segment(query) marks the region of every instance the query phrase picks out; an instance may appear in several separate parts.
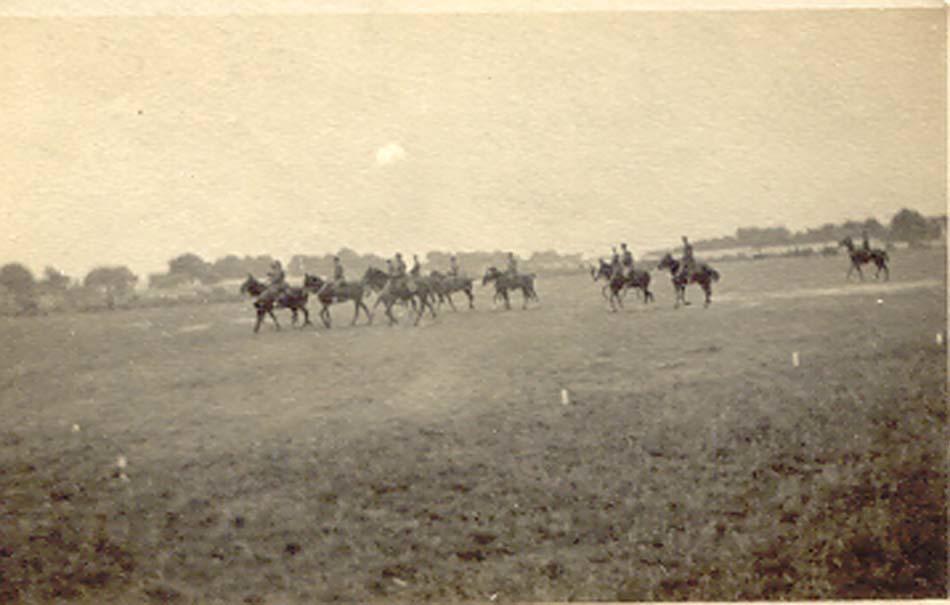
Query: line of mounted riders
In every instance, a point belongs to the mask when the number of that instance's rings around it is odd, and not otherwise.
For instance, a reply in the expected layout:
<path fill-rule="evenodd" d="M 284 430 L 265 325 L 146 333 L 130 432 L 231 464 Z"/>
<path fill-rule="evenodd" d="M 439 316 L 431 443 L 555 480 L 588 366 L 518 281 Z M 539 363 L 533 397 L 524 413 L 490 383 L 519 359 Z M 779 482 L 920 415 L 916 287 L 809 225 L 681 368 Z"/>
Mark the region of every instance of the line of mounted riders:
<path fill-rule="evenodd" d="M 281 307 L 292 311 L 292 323 L 297 324 L 299 311 L 304 314 L 304 325 L 311 325 L 307 305 L 310 294 L 315 294 L 322 306 L 319 316 L 328 329 L 331 324 L 329 308 L 334 304 L 352 301 L 355 307 L 352 324 L 357 323 L 361 309 L 371 324 L 376 307 L 383 304 L 390 326 L 398 322 L 392 311 L 395 304 L 404 304 L 412 308 L 417 325 L 427 309 L 436 318 L 436 302 L 439 307 L 446 302 L 456 311 L 452 295 L 461 292 L 467 296 L 470 308 L 474 308 L 473 280 L 460 271 L 455 255 L 451 257 L 449 272 L 432 271 L 428 276 L 422 276 L 418 257 L 414 255 L 414 265 L 408 272 L 400 252 L 387 262 L 387 272 L 371 266 L 359 281 L 347 281 L 339 258 L 335 256 L 333 280 L 325 280 L 316 275 L 305 274 L 303 287 L 292 287 L 287 284 L 280 261 L 274 261 L 265 284 L 249 274 L 240 291 L 254 297 L 257 320 L 253 331 L 258 331 L 264 318 L 269 315 L 278 330 L 279 326 L 274 310 Z M 635 268 L 633 258 L 625 242 L 619 252 L 614 247 L 611 263 L 599 258 L 599 267 L 590 269 L 594 281 L 604 278 L 607 282 L 601 292 L 614 311 L 623 306 L 622 300 L 628 289 L 640 293 L 645 304 L 656 299 L 650 290 L 651 276 L 649 271 Z M 686 287 L 691 284 L 699 284 L 705 295 L 704 307 L 708 307 L 712 300 L 712 284 L 719 281 L 721 274 L 707 263 L 697 261 L 687 237 L 682 236 L 683 254 L 679 261 L 668 252 L 659 262 L 657 270 L 669 270 L 675 294 L 674 307 L 691 304 L 686 300 Z M 494 303 L 503 300 L 506 309 L 510 309 L 510 292 L 521 291 L 524 309 L 530 300 L 539 301 L 535 288 L 535 273 L 519 273 L 514 253 L 509 253 L 506 272 L 490 266 L 483 277 L 482 284 L 495 283 Z M 871 248 L 868 235 L 865 230 L 861 248 L 856 247 L 850 235 L 838 243 L 847 249 L 851 260 L 847 280 L 856 271 L 863 282 L 862 265 L 872 263 L 877 267 L 876 278 L 883 272 L 885 280 L 889 280 L 888 255 L 884 249 Z M 371 312 L 364 302 L 372 294 L 379 294 Z"/>
<path fill-rule="evenodd" d="M 622 298 L 629 289 L 642 295 L 643 302 L 647 303 L 655 299 L 650 289 L 651 275 L 649 271 L 635 268 L 633 257 L 626 243 L 621 243 L 621 253 L 614 247 L 611 263 L 599 258 L 599 267 L 590 269 L 594 281 L 604 278 L 608 282 L 602 289 L 602 294 L 614 311 L 623 306 Z M 677 260 L 669 252 L 662 258 L 657 266 L 657 270 L 669 270 L 675 294 L 675 308 L 681 304 L 690 305 L 685 296 L 688 284 L 699 284 L 705 295 L 705 307 L 711 303 L 712 283 L 719 281 L 721 275 L 707 263 L 695 261 L 693 249 L 686 236 L 682 236 L 683 254 L 682 259 Z"/>
<path fill-rule="evenodd" d="M 343 265 L 338 257 L 333 257 L 334 271 L 332 280 L 327 280 L 315 275 L 305 274 L 303 285 L 298 287 L 289 286 L 280 261 L 274 261 L 268 274 L 268 282 L 261 282 L 250 274 L 240 288 L 241 293 L 253 296 L 257 316 L 254 331 L 258 331 L 265 317 L 269 315 L 278 331 L 281 327 L 273 310 L 284 307 L 292 312 L 292 323 L 297 324 L 299 311 L 304 315 L 304 326 L 311 325 L 307 305 L 310 295 L 315 295 L 322 306 L 319 315 L 327 329 L 331 326 L 330 306 L 352 300 L 355 308 L 351 326 L 357 322 L 362 310 L 371 325 L 376 308 L 382 303 L 390 326 L 398 322 L 392 312 L 394 305 L 403 304 L 414 310 L 416 326 L 427 309 L 436 318 L 436 306 L 447 302 L 453 310 L 457 310 L 451 296 L 460 292 L 468 298 L 469 308 L 474 309 L 473 280 L 465 275 L 454 256 L 450 260 L 450 269 L 446 274 L 434 270 L 427 276 L 422 275 L 418 257 L 414 255 L 414 266 L 408 270 L 400 252 L 393 259 L 387 261 L 387 271 L 372 267 L 368 268 L 361 279 L 354 281 L 345 279 Z M 506 309 L 510 309 L 510 293 L 520 291 L 523 297 L 523 309 L 530 300 L 540 301 L 535 289 L 535 274 L 519 273 L 514 253 L 509 253 L 506 272 L 490 266 L 483 277 L 482 284 L 493 283 L 495 288 L 494 301 L 503 300 Z M 371 311 L 364 302 L 373 294 L 378 296 Z"/>
<path fill-rule="evenodd" d="M 633 290 L 639 294 L 645 304 L 655 299 L 649 288 L 651 276 L 649 271 L 634 268 L 633 256 L 624 242 L 620 253 L 614 248 L 611 262 L 607 263 L 601 257 L 598 268 L 591 267 L 591 274 L 594 280 L 604 279 L 608 281 L 601 292 L 614 311 L 623 306 L 622 300 L 627 290 Z M 699 284 L 705 295 L 705 307 L 711 303 L 712 283 L 720 281 L 720 274 L 707 263 L 697 262 L 693 255 L 693 249 L 686 236 L 682 236 L 683 258 L 677 261 L 669 252 L 660 261 L 656 269 L 670 271 L 676 297 L 674 306 L 691 304 L 685 299 L 686 287 L 690 284 Z M 839 246 L 847 249 L 851 262 L 846 278 L 850 279 L 855 270 L 863 282 L 862 265 L 872 263 L 877 267 L 875 278 L 879 278 L 883 271 L 885 280 L 889 280 L 888 255 L 884 249 L 871 248 L 867 230 L 862 235 L 862 247 L 857 248 L 849 235 L 839 242 Z"/>

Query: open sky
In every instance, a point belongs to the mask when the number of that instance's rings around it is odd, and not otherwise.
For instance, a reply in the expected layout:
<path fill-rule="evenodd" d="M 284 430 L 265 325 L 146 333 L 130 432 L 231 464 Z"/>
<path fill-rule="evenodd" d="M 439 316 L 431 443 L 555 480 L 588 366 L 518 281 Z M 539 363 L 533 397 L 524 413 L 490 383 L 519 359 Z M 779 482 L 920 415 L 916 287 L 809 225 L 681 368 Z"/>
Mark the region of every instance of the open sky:
<path fill-rule="evenodd" d="M 792 229 L 873 216 L 885 222 L 904 205 L 932 215 L 947 212 L 946 17 L 940 8 L 915 10 L 345 15 L 45 18 L 0 18 L 0 263 L 20 260 L 38 272 L 49 263 L 77 277 L 99 264 L 126 264 L 139 274 L 162 270 L 170 257 L 189 250 L 209 259 L 229 254 L 323 253 L 347 246 L 362 252 L 498 249 L 604 253 L 621 240 L 639 251 L 676 244 L 683 233 L 695 239 L 732 233 L 738 226 L 786 226 Z"/>

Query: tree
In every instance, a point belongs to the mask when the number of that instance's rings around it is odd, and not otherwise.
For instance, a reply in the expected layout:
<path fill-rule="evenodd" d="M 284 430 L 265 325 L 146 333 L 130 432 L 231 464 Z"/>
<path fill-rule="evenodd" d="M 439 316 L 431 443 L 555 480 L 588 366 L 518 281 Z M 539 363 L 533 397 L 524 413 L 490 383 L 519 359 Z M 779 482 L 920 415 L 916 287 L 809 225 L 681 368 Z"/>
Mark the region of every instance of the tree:
<path fill-rule="evenodd" d="M 127 268 L 123 266 L 113 266 L 111 267 L 100 267 L 93 269 L 85 278 L 83 286 L 102 291 L 106 294 L 109 308 L 113 308 L 115 296 L 128 293 L 138 281 L 138 277 Z"/>
<path fill-rule="evenodd" d="M 148 288 L 160 289 L 175 288 L 187 282 L 190 282 L 190 278 L 180 274 L 157 273 L 148 275 Z"/>
<path fill-rule="evenodd" d="M 237 279 L 245 277 L 248 271 L 243 260 L 236 255 L 230 254 L 215 261 L 211 269 L 214 276 L 220 280 Z"/>
<path fill-rule="evenodd" d="M 939 231 L 935 230 L 933 225 L 920 213 L 916 211 L 904 208 L 893 217 L 890 224 L 891 236 L 893 239 L 906 242 L 912 245 L 931 238 L 939 236 Z"/>
<path fill-rule="evenodd" d="M 35 281 L 31 272 L 23 265 L 19 263 L 10 263 L 0 268 L 0 285 L 8 290 L 19 300 L 27 300 L 31 298 L 35 287 Z"/>
<path fill-rule="evenodd" d="M 218 281 L 215 276 L 211 265 L 205 261 L 198 255 L 191 253 L 185 253 L 169 261 L 169 275 L 182 275 L 205 284 L 213 283 Z"/>
<path fill-rule="evenodd" d="M 876 219 L 872 217 L 864 221 L 863 228 L 868 232 L 871 237 L 882 237 L 886 236 L 886 228 Z"/>
<path fill-rule="evenodd" d="M 51 290 L 58 291 L 65 291 L 69 286 L 70 282 L 70 278 L 60 271 L 51 266 L 47 266 L 44 271 L 44 279 L 42 283 Z"/>

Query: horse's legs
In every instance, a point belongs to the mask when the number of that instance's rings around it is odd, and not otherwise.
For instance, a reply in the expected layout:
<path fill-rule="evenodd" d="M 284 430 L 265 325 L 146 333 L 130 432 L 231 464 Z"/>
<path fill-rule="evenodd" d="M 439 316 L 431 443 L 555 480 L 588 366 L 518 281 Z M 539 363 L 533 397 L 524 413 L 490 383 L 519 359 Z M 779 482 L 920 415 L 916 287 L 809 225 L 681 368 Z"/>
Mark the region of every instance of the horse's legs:
<path fill-rule="evenodd" d="M 365 304 L 362 300 L 357 300 L 357 315 L 360 309 L 362 309 L 367 317 L 368 321 L 368 325 L 372 323 L 372 316 L 369 311 L 369 310 Z"/>
<path fill-rule="evenodd" d="M 308 325 L 312 325 L 312 324 L 309 317 L 309 313 L 306 307 L 301 307 L 301 311 L 304 315 L 304 322 L 303 327 L 306 327 Z"/>
<path fill-rule="evenodd" d="M 255 326 L 253 332 L 258 333 L 261 325 L 264 318 L 265 312 L 263 309 L 259 308 L 255 310 L 257 315 Z"/>
<path fill-rule="evenodd" d="M 615 313 L 617 310 L 617 303 L 620 303 L 620 300 L 618 296 L 616 291 L 611 288 L 611 293 L 608 301 L 610 305 L 610 311 Z"/>
<path fill-rule="evenodd" d="M 864 277 L 863 272 L 859 264 L 855 262 L 852 266 L 852 269 L 856 270 L 861 281 L 864 281 Z"/>
<path fill-rule="evenodd" d="M 454 302 L 452 299 L 451 293 L 446 293 L 444 298 L 448 301 L 450 308 L 454 311 L 452 312 L 457 312 L 457 308 L 455 307 Z"/>
<path fill-rule="evenodd" d="M 329 309 L 329 304 L 323 304 L 320 314 L 321 319 L 324 325 L 327 329 L 331 328 L 331 317 Z"/>
<path fill-rule="evenodd" d="M 425 312 L 426 307 L 430 305 L 429 304 L 425 295 L 421 295 L 420 298 L 420 302 L 416 318 L 413 325 L 417 326 L 421 320 Z"/>
<path fill-rule="evenodd" d="M 273 321 L 275 326 L 275 330 L 280 332 L 280 326 L 276 316 L 273 311 L 273 309 L 268 309 L 267 312 L 269 314 Z"/>
<path fill-rule="evenodd" d="M 354 316 L 352 322 L 351 320 L 351 325 L 356 325 L 359 315 L 360 306 L 360 301 L 357 299 L 353 299 L 354 303 Z"/>
<path fill-rule="evenodd" d="M 385 313 L 389 320 L 389 324 L 387 324 L 391 326 L 394 324 L 399 322 L 391 312 L 394 301 L 390 301 L 385 304 Z"/>
<path fill-rule="evenodd" d="M 474 309 L 474 297 L 472 292 L 471 289 L 466 289 L 462 291 L 466 294 L 466 295 L 469 301 L 469 307 L 470 309 Z"/>
<path fill-rule="evenodd" d="M 711 286 L 707 283 L 702 284 L 705 295 L 705 299 L 704 308 L 708 308 L 711 303 Z"/>

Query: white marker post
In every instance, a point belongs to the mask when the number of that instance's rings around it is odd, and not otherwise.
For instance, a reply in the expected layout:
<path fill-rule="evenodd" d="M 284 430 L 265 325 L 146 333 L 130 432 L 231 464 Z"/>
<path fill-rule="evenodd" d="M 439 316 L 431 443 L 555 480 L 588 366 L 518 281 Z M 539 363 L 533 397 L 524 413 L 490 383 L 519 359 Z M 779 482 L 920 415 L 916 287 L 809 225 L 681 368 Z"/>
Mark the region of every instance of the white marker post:
<path fill-rule="evenodd" d="M 569 405 L 570 401 L 569 394 L 567 390 L 568 389 L 561 389 L 561 401 L 562 405 Z"/>
<path fill-rule="evenodd" d="M 796 351 L 792 353 L 792 363 L 793 367 L 798 368 L 800 365 L 800 359 L 799 352 Z"/>
<path fill-rule="evenodd" d="M 939 333 L 936 333 L 936 343 L 938 346 L 943 344 L 943 335 L 941 332 L 937 332 Z"/>

